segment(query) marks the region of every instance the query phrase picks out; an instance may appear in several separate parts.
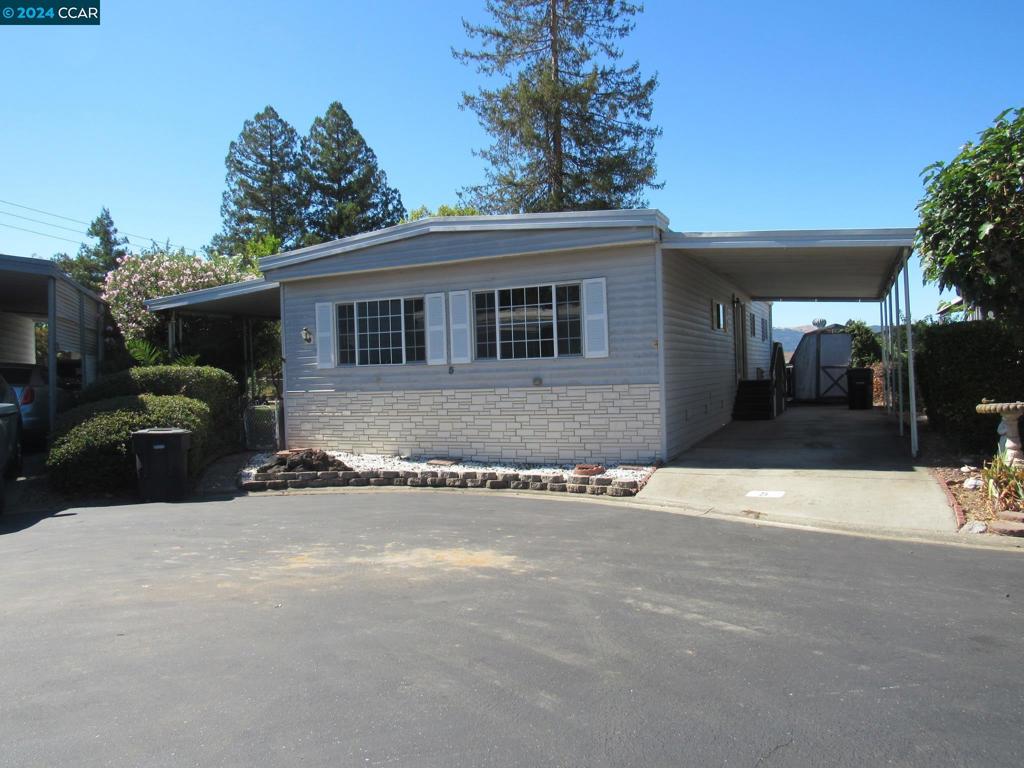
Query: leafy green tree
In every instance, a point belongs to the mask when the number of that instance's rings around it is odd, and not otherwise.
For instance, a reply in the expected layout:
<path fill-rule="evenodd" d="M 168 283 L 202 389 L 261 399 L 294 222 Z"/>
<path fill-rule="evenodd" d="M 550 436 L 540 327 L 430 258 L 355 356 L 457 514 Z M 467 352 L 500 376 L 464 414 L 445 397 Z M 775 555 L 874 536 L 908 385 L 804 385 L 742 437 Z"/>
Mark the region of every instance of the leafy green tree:
<path fill-rule="evenodd" d="M 847 320 L 845 327 L 846 332 L 850 334 L 852 339 L 852 345 L 851 364 L 855 367 L 866 367 L 881 360 L 881 345 L 878 336 L 863 320 Z"/>
<path fill-rule="evenodd" d="M 106 274 L 116 268 L 119 259 L 127 254 L 128 239 L 120 236 L 108 209 L 104 206 L 85 233 L 96 241 L 91 244 L 82 244 L 75 258 L 62 253 L 55 255 L 54 260 L 59 268 L 80 284 L 98 293 L 102 291 Z"/>
<path fill-rule="evenodd" d="M 916 247 L 920 255 L 926 279 L 938 282 L 941 288 L 955 287 L 967 304 L 993 312 L 1002 319 L 1020 325 L 1024 320 L 1024 160 L 1024 108 L 1004 110 L 981 135 L 976 143 L 968 142 L 949 163 L 937 162 L 924 169 L 926 192 L 918 207 L 920 218 Z"/>
<path fill-rule="evenodd" d="M 297 133 L 270 105 L 245 123 L 238 139 L 230 144 L 225 163 L 227 169 L 225 190 L 222 203 L 223 232 L 214 238 L 213 248 L 222 252 L 233 253 L 239 251 L 244 243 L 258 240 L 267 235 L 274 236 L 285 248 L 294 245 L 300 240 L 304 199 L 299 171 L 300 161 Z"/>
<path fill-rule="evenodd" d="M 469 202 L 484 211 L 503 213 L 644 207 L 644 190 L 663 186 L 656 182 L 655 143 L 662 130 L 649 124 L 657 77 L 642 78 L 638 63 L 619 68 L 622 52 L 616 43 L 627 37 L 634 27 L 633 18 L 643 6 L 623 0 L 487 0 L 486 7 L 494 23 L 479 25 L 462 20 L 468 37 L 481 41 L 479 50 L 452 51 L 457 60 L 474 65 L 481 75 L 505 79 L 503 86 L 463 94 L 463 108 L 471 109 L 493 139 L 491 146 L 475 153 L 487 162 L 486 184 L 468 188 Z"/>
<path fill-rule="evenodd" d="M 367 144 L 341 103 L 334 101 L 323 115 L 315 119 L 308 134 L 302 141 L 302 177 L 306 191 L 308 206 L 305 212 L 305 244 L 313 244 L 386 227 L 398 223 L 406 213 L 398 190 L 388 185 L 385 173 L 379 167 L 375 153 Z"/>
<path fill-rule="evenodd" d="M 430 217 L 467 216 L 481 215 L 482 211 L 472 205 L 464 204 L 451 205 L 443 204 L 438 207 L 436 211 L 431 211 L 425 204 L 411 211 L 403 221 L 408 222 Z"/>

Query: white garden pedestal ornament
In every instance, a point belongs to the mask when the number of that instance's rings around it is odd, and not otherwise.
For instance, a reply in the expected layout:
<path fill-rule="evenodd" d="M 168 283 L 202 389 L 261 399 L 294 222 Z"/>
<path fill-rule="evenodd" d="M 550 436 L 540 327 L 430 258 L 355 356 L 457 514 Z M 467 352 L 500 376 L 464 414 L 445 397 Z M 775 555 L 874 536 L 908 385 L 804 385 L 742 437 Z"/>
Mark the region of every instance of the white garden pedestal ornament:
<path fill-rule="evenodd" d="M 998 429 L 999 433 L 1005 441 L 1005 446 L 1001 451 L 1007 464 L 1011 466 L 1024 466 L 1024 455 L 1022 451 L 1018 420 L 1024 412 L 1024 402 L 1018 401 L 1010 403 L 994 403 L 984 402 L 976 406 L 976 411 L 980 414 L 999 414 L 1002 419 Z"/>

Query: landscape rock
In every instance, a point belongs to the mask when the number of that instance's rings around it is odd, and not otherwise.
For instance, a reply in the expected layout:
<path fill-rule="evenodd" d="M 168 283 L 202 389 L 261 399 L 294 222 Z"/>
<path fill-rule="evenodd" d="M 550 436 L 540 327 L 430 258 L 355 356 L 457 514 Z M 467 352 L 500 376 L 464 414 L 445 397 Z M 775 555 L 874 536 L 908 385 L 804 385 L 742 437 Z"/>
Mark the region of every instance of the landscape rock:
<path fill-rule="evenodd" d="M 959 530 L 960 533 L 971 534 L 982 534 L 987 532 L 988 528 L 985 522 L 979 521 L 972 521 L 964 524 Z"/>

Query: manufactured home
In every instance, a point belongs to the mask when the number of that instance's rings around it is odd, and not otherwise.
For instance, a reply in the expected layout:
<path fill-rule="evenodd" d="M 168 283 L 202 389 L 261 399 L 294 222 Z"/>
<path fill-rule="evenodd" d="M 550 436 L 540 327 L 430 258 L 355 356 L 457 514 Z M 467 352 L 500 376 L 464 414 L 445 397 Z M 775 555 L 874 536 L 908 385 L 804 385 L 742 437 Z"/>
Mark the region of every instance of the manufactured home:
<path fill-rule="evenodd" d="M 655 209 L 588 212 L 429 218 L 269 257 L 260 261 L 263 279 L 150 301 L 149 308 L 160 313 L 206 312 L 281 319 L 286 444 L 351 451 L 531 462 L 646 462 L 673 457 L 729 422 L 739 401 L 765 396 L 766 415 L 772 416 L 782 361 L 771 340 L 773 300 L 884 300 L 911 253 L 914 230 L 900 229 L 712 233 L 671 231 L 667 217 Z"/>

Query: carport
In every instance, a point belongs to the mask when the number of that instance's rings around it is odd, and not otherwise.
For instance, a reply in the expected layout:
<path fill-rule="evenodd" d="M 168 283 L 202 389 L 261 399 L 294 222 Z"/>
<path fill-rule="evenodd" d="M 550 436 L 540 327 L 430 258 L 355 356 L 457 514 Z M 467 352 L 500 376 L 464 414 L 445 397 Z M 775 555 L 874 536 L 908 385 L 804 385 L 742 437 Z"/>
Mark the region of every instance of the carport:
<path fill-rule="evenodd" d="M 262 320 L 278 320 L 281 315 L 281 294 L 279 284 L 260 277 L 246 281 L 175 295 L 145 301 L 146 308 L 166 320 L 168 325 L 168 349 L 172 354 L 176 352 L 183 332 L 181 318 L 188 315 L 238 319 L 243 325 L 243 352 L 246 382 L 251 381 L 255 366 L 252 339 L 252 322 Z"/>
<path fill-rule="evenodd" d="M 684 254 L 727 279 L 742 290 L 754 301 L 849 301 L 878 303 L 882 330 L 886 413 L 899 415 L 899 435 L 904 434 L 906 416 L 909 412 L 910 452 L 913 457 L 918 454 L 913 337 L 907 264 L 913 248 L 915 230 L 910 228 L 861 230 L 815 230 L 726 233 L 666 233 L 662 245 L 665 258 L 672 258 L 673 254 Z M 905 324 L 909 404 L 903 402 L 903 362 L 902 336 L 897 329 L 900 323 Z M 903 304 L 901 308 L 901 281 Z"/>
<path fill-rule="evenodd" d="M 70 278 L 49 260 L 0 255 L 0 362 L 35 364 L 35 343 L 34 326 L 35 322 L 46 322 L 48 329 L 48 353 L 49 425 L 55 423 L 57 403 L 57 367 L 58 353 L 72 354 L 81 361 L 81 378 L 83 387 L 96 379 L 103 356 L 103 302 L 99 297 Z"/>
<path fill-rule="evenodd" d="M 907 263 L 913 247 L 914 229 L 881 230 L 667 234 L 663 246 L 665 260 L 682 253 L 726 278 L 755 301 L 853 301 L 878 303 L 882 331 L 885 396 L 884 412 L 825 405 L 801 405 L 770 421 L 735 421 L 701 441 L 655 473 L 638 498 L 651 503 L 695 511 L 739 514 L 758 519 L 856 529 L 893 529 L 952 532 L 955 525 L 942 492 L 927 470 L 913 461 L 918 452 L 913 344 Z M 903 362 L 900 323 L 906 325 L 908 403 L 903 403 Z M 909 422 L 910 451 L 893 433 L 891 415 L 898 415 L 900 436 Z"/>

